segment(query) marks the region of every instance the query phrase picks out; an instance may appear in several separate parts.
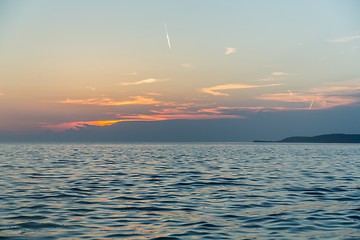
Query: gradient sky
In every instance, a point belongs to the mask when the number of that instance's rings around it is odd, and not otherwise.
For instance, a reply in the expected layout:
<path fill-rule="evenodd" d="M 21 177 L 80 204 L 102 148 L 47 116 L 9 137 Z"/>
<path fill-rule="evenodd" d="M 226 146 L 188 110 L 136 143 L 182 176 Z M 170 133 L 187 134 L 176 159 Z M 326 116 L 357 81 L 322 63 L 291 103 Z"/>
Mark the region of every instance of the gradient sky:
<path fill-rule="evenodd" d="M 360 0 L 307 0 L 299 1 L 277 0 L 270 1 L 212 0 L 156 0 L 152 1 L 146 0 L 0 0 L 0 133 L 40 132 L 49 129 L 56 131 L 94 126 L 108 126 L 121 121 L 154 121 L 176 119 L 215 119 L 230 118 L 251 120 L 253 113 L 260 112 L 282 113 L 288 111 L 331 111 L 342 107 L 359 109 L 360 95 Z"/>

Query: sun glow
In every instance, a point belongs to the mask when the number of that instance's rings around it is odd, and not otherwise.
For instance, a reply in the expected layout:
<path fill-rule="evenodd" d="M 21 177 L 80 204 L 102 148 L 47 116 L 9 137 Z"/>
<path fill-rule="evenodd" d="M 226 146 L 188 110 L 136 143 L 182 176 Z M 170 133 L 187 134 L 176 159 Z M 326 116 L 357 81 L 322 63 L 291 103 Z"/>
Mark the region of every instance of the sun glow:
<path fill-rule="evenodd" d="M 73 129 L 73 130 L 77 130 L 90 126 L 97 126 L 99 127 L 110 126 L 120 122 L 123 122 L 123 120 L 99 120 L 97 121 L 81 121 L 67 122 L 55 124 L 41 123 L 40 124 L 41 127 L 47 129 L 58 132 L 59 131 L 63 131 Z"/>

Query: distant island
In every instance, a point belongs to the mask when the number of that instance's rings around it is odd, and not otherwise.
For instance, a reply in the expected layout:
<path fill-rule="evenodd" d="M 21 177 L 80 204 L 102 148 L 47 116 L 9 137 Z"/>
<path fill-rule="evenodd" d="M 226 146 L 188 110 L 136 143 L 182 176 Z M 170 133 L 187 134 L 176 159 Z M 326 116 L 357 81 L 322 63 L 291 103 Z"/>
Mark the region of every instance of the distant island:
<path fill-rule="evenodd" d="M 299 136 L 291 137 L 286 138 L 279 141 L 270 141 L 256 140 L 253 142 L 268 142 L 289 143 L 360 143 L 360 134 L 324 134 L 326 135 L 321 135 L 310 137 Z"/>

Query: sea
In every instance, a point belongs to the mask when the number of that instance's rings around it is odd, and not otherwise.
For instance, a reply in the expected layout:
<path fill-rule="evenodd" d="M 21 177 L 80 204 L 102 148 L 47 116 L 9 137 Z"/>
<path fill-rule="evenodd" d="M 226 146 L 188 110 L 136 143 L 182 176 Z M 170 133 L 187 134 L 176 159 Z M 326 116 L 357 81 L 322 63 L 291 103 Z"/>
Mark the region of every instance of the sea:
<path fill-rule="evenodd" d="M 325 239 L 360 240 L 360 144 L 293 144 L 271 143 L 162 143 L 144 144 L 0 144 L 0 239 L 162 239 Z"/>

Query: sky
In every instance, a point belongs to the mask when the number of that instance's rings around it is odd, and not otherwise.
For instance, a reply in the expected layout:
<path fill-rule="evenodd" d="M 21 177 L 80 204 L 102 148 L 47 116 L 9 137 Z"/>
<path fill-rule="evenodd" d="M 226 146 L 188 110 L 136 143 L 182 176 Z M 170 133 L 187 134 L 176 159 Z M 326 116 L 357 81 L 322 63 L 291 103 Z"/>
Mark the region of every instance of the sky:
<path fill-rule="evenodd" d="M 246 140 L 256 137 L 273 138 L 281 137 L 267 128 L 280 129 L 287 122 L 296 119 L 311 119 L 311 124 L 291 126 L 298 131 L 293 134 L 312 134 L 334 132 L 360 133 L 358 126 L 360 117 L 360 2 L 355 0 L 307 0 L 299 1 L 277 0 L 268 1 L 218 0 L 150 0 L 0 0 L 0 134 L 8 136 L 12 134 L 36 134 L 49 131 L 60 134 L 69 130 L 81 132 L 87 129 L 112 129 L 117 126 L 124 127 L 133 122 L 147 122 L 149 128 L 172 119 L 176 123 L 180 122 L 178 131 L 187 130 L 186 124 L 195 121 L 206 124 L 212 121 L 218 123 L 208 127 L 212 131 L 216 128 L 222 129 L 228 121 L 237 134 L 247 131 Z M 342 118 L 323 116 L 336 116 L 340 113 Z M 264 133 L 251 135 L 247 132 Z"/>

